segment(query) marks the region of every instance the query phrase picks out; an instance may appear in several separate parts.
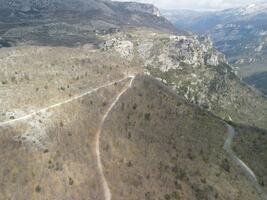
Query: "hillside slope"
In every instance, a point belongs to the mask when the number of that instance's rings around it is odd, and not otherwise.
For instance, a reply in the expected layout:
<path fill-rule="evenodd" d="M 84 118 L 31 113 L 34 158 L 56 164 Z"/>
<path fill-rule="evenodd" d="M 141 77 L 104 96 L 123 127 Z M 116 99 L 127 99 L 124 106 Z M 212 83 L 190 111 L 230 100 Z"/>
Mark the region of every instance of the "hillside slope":
<path fill-rule="evenodd" d="M 159 79 L 189 101 L 198 105 L 216 114 L 217 116 L 237 122 L 256 126 L 266 128 L 267 103 L 265 98 L 259 93 L 246 85 L 237 78 L 232 68 L 226 64 L 225 57 L 220 53 L 214 49 L 211 42 L 204 38 L 192 36 L 180 36 L 143 29 L 128 30 L 120 33 L 102 35 L 98 36 L 98 40 L 101 41 L 96 49 L 89 45 L 84 45 L 78 48 L 50 47 L 39 47 L 27 46 L 12 48 L 6 48 L 1 51 L 2 72 L 0 75 L 2 89 L 2 100 L 6 107 L 1 113 L 12 112 L 8 109 L 10 104 L 16 104 L 12 101 L 6 104 L 5 97 L 12 95 L 9 90 L 4 89 L 10 85 L 16 90 L 22 90 L 15 83 L 22 82 L 27 85 L 29 81 L 34 81 L 42 83 L 42 87 L 32 88 L 34 92 L 29 92 L 29 98 L 34 98 L 35 94 L 44 95 L 45 88 L 54 88 L 50 96 L 57 95 L 56 91 L 61 91 L 60 95 L 67 96 L 73 93 L 71 84 L 76 84 L 80 78 L 84 81 L 85 85 L 91 82 L 89 78 L 96 79 L 89 74 L 95 74 L 90 70 L 98 71 L 99 75 L 103 74 L 107 77 L 116 77 L 117 69 L 133 70 L 148 74 Z M 38 80 L 34 78 L 36 74 L 47 71 L 48 70 L 50 78 L 44 77 Z M 22 98 L 21 102 L 26 102 L 25 91 L 17 92 L 17 99 Z M 65 78 L 64 74 L 58 73 L 65 67 L 65 72 L 70 76 Z M 33 105 L 39 105 L 39 101 L 33 102 Z M 39 68 L 38 73 L 31 70 Z M 59 80 L 52 80 L 56 77 L 61 77 Z M 109 67 L 110 71 L 104 71 Z M 41 105 L 45 105 L 43 101 Z"/>
<path fill-rule="evenodd" d="M 100 137 L 100 152 L 104 176 L 113 199 L 231 199 L 261 199 L 254 187 L 240 169 L 233 164 L 223 148 L 224 143 L 227 137 L 227 130 L 224 123 L 219 119 L 195 106 L 187 103 L 158 81 L 145 76 L 137 76 L 133 81 L 132 86 L 125 91 L 125 87 L 129 84 L 129 79 L 110 85 L 78 99 L 44 111 L 25 119 L 1 125 L 0 143 L 2 161 L 0 165 L 1 178 L 0 199 L 82 199 L 87 198 L 100 200 L 106 199 L 100 170 L 97 161 L 97 133 L 102 123 L 103 116 L 114 102 L 116 96 L 118 101 L 111 108 L 103 125 Z"/>
<path fill-rule="evenodd" d="M 248 164 L 255 173 L 261 186 L 265 188 L 265 190 L 267 189 L 266 185 L 267 181 L 266 175 L 267 163 L 266 156 L 267 148 L 266 150 L 267 133 L 265 130 L 259 129 L 253 129 L 250 127 L 243 127 L 239 125 L 239 126 L 236 127 L 237 135 L 233 145 L 234 149 L 239 157 L 246 163 Z"/>

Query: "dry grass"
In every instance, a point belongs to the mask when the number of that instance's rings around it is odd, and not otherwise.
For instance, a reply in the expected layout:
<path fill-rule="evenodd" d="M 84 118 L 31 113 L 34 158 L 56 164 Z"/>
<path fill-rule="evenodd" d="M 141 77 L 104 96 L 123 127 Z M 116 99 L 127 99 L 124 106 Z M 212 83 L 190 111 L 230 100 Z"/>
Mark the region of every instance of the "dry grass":
<path fill-rule="evenodd" d="M 34 110 L 54 104 L 78 94 L 82 93 L 106 83 L 123 78 L 127 73 L 131 73 L 135 70 L 128 61 L 119 58 L 114 55 L 92 50 L 85 48 L 67 48 L 37 47 L 30 46 L 26 47 L 19 47 L 7 49 L 0 52 L 0 59 L 1 63 L 0 74 L 0 94 L 1 98 L 0 115 L 0 121 L 4 121 L 13 116 L 17 117 Z"/>

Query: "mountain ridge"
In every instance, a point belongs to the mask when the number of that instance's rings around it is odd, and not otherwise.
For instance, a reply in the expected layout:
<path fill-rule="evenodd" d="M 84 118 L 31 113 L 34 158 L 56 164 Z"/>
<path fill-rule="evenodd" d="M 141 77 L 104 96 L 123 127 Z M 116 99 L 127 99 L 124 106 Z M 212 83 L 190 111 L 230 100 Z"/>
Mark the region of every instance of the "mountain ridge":
<path fill-rule="evenodd" d="M 133 27 L 147 27 L 152 29 L 170 32 L 179 32 L 168 20 L 161 16 L 157 8 L 150 4 L 116 2 L 107 0 L 103 1 L 99 0 L 69 0 L 65 1 L 61 0 L 43 0 L 15 1 L 14 5 L 11 1 L 2 0 L 0 16 L 0 33 L 3 41 L 11 45 L 26 41 L 38 43 L 42 45 L 46 43 L 50 45 L 59 45 L 74 46 L 80 43 L 93 43 L 93 41 L 97 41 L 96 34 L 105 34 L 119 31 L 121 29 L 125 29 Z"/>

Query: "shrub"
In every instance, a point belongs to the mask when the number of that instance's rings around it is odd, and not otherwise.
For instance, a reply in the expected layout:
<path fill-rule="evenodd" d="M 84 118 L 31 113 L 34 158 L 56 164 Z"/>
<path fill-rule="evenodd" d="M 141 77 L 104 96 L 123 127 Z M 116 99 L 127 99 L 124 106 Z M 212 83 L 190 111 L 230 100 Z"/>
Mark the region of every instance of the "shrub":
<path fill-rule="evenodd" d="M 38 184 L 35 189 L 35 190 L 37 193 L 41 192 L 41 188 Z"/>
<path fill-rule="evenodd" d="M 146 113 L 145 115 L 145 119 L 148 121 L 150 121 L 151 118 L 150 113 Z"/>
<path fill-rule="evenodd" d="M 4 85 L 8 83 L 8 82 L 9 81 L 5 80 L 3 81 L 2 82 L 3 86 Z"/>
<path fill-rule="evenodd" d="M 73 185 L 74 184 L 74 180 L 70 177 L 69 178 L 69 185 Z"/>
<path fill-rule="evenodd" d="M 221 164 L 221 166 L 226 172 L 230 172 L 230 165 L 228 159 L 224 159 Z"/>
<path fill-rule="evenodd" d="M 168 194 L 165 194 L 164 197 L 165 200 L 170 200 L 171 198 L 172 197 Z"/>

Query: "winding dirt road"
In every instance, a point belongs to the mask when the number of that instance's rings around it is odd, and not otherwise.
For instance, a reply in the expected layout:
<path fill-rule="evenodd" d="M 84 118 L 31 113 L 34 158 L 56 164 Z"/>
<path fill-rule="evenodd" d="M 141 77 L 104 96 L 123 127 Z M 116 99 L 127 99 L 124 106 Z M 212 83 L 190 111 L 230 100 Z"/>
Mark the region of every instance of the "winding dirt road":
<path fill-rule="evenodd" d="M 127 92 L 129 88 L 131 88 L 133 82 L 135 78 L 134 76 L 130 76 L 132 77 L 128 77 L 131 79 L 129 84 L 121 91 L 110 106 L 104 115 L 102 119 L 100 124 L 99 129 L 97 132 L 96 139 L 96 147 L 97 163 L 99 171 L 101 177 L 101 181 L 103 184 L 104 194 L 105 200 L 111 200 L 112 196 L 112 195 L 103 171 L 103 166 L 101 161 L 100 144 L 100 138 L 103 127 L 106 120 L 109 114 L 117 103 L 122 95 Z"/>
<path fill-rule="evenodd" d="M 16 119 L 11 120 L 3 122 L 0 123 L 0 127 L 3 127 L 21 121 L 27 120 L 36 115 L 46 111 L 50 109 L 55 108 L 73 101 L 81 98 L 94 92 L 96 92 L 101 89 L 126 80 L 130 78 L 130 82 L 124 88 L 116 97 L 115 99 L 105 113 L 101 120 L 99 128 L 96 135 L 96 148 L 97 164 L 99 172 L 103 186 L 105 200 L 111 200 L 111 193 L 106 179 L 103 170 L 102 161 L 101 163 L 100 144 L 100 138 L 101 134 L 105 121 L 112 110 L 113 108 L 119 100 L 122 95 L 131 87 L 133 82 L 135 78 L 135 76 L 128 76 L 128 77 L 115 81 L 110 82 L 106 84 L 100 86 L 94 89 L 88 91 L 84 93 L 73 97 L 69 99 L 53 105 L 49 106 Z"/>
<path fill-rule="evenodd" d="M 124 94 L 130 89 L 135 78 L 135 76 L 129 76 L 122 79 L 110 82 L 88 91 L 82 94 L 78 95 L 66 100 L 61 102 L 44 108 L 21 117 L 3 122 L 0 122 L 0 128 L 17 122 L 22 121 L 29 119 L 34 116 L 43 112 L 45 112 L 50 109 L 58 107 L 64 104 L 66 104 L 81 98 L 87 95 L 89 95 L 101 89 L 112 85 L 116 83 L 122 82 L 128 79 L 130 80 L 128 84 L 124 88 L 116 97 L 105 113 L 101 120 L 99 128 L 96 135 L 96 142 L 95 140 L 96 147 L 97 165 L 103 186 L 105 200 L 111 200 L 112 195 L 103 171 L 103 166 L 101 161 L 100 144 L 100 139 L 102 130 L 104 126 L 106 120 L 108 116 L 123 94 Z M 232 151 L 231 145 L 236 134 L 234 129 L 230 124 L 226 124 L 228 131 L 229 136 L 225 142 L 224 147 L 225 150 L 229 155 L 234 163 L 241 168 L 244 173 L 252 183 L 255 187 L 261 196 L 263 200 L 267 200 L 267 195 L 263 188 L 260 185 L 254 172 L 241 160 L 237 156 L 233 150 Z"/>
<path fill-rule="evenodd" d="M 132 76 L 129 76 L 122 79 L 110 82 L 93 89 L 79 95 L 73 97 L 61 102 L 44 108 L 37 111 L 31 113 L 27 115 L 20 117 L 16 119 L 9 120 L 4 122 L 0 122 L 0 127 L 2 127 L 16 122 L 26 120 L 34 116 L 43 112 L 45 112 L 53 108 L 59 107 L 60 106 L 64 104 L 66 104 L 81 98 L 92 93 L 96 92 L 101 89 L 112 85 L 116 83 L 119 83 L 126 80 L 130 78 L 132 78 Z"/>
<path fill-rule="evenodd" d="M 267 200 L 267 194 L 259 183 L 257 178 L 254 172 L 241 160 L 240 160 L 232 149 L 231 146 L 234 138 L 236 134 L 235 130 L 231 125 L 227 124 L 226 124 L 228 131 L 228 137 L 226 141 L 225 140 L 224 148 L 225 150 L 229 155 L 234 163 L 241 168 L 241 169 L 251 182 L 254 186 L 258 192 L 261 196 L 263 200 Z"/>

